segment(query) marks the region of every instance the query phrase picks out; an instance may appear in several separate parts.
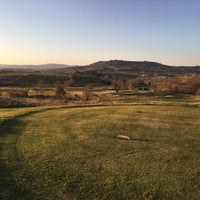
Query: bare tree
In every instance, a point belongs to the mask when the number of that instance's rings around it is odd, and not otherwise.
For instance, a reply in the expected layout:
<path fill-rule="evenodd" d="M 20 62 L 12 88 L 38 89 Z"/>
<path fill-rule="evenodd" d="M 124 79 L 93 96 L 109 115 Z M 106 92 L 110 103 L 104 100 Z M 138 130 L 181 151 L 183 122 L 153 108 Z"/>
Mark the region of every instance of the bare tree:
<path fill-rule="evenodd" d="M 73 74 L 70 74 L 69 76 L 69 80 L 65 81 L 65 83 L 64 84 L 67 89 L 70 87 L 73 87 L 75 83 L 74 79 L 73 78 Z"/>
<path fill-rule="evenodd" d="M 37 83 L 37 85 L 40 91 L 40 95 L 43 96 L 44 95 L 44 91 L 45 85 L 43 80 L 39 80 Z"/>
<path fill-rule="evenodd" d="M 144 86 L 145 82 L 144 84 L 144 79 L 140 77 L 138 77 L 136 78 L 127 80 L 126 83 L 127 88 L 130 90 L 131 90 L 135 87 L 140 86 Z"/>
<path fill-rule="evenodd" d="M 22 97 L 23 98 L 28 97 L 28 94 L 29 90 L 25 88 L 17 89 L 12 87 L 10 91 L 8 93 L 10 97 Z"/>
<path fill-rule="evenodd" d="M 179 79 L 176 77 L 167 77 L 165 83 L 168 88 L 169 91 L 172 92 L 177 92 L 179 84 Z"/>
<path fill-rule="evenodd" d="M 116 93 L 120 92 L 118 91 L 123 88 L 124 84 L 122 80 L 118 79 L 113 79 L 112 81 L 112 85 L 113 89 L 117 92 Z"/>
<path fill-rule="evenodd" d="M 126 82 L 126 87 L 130 90 L 132 90 L 134 88 L 135 84 L 135 80 L 133 79 L 128 79 Z"/>
<path fill-rule="evenodd" d="M 86 101 L 89 101 L 90 99 L 93 87 L 91 86 L 85 86 L 83 90 L 83 96 L 84 96 Z"/>
<path fill-rule="evenodd" d="M 65 97 L 66 93 L 65 89 L 64 91 L 64 86 L 63 85 L 60 81 L 56 81 L 54 87 L 55 85 L 55 95 L 58 97 Z"/>
<path fill-rule="evenodd" d="M 68 89 L 70 87 L 74 86 L 75 81 L 72 79 L 70 79 L 66 81 L 65 82 L 64 84 L 66 89 Z"/>
<path fill-rule="evenodd" d="M 188 78 L 187 82 L 191 93 L 197 93 L 200 88 L 200 76 L 196 74 L 193 74 L 189 77 Z"/>

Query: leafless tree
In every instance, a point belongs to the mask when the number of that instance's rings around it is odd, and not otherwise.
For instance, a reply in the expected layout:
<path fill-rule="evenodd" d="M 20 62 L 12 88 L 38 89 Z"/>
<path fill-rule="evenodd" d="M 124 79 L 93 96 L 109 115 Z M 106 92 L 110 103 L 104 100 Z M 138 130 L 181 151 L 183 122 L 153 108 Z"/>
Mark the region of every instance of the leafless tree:
<path fill-rule="evenodd" d="M 191 93 L 197 93 L 200 88 L 200 76 L 196 74 L 193 74 L 189 76 L 187 82 Z"/>
<path fill-rule="evenodd" d="M 40 95 L 43 96 L 44 95 L 44 91 L 45 85 L 43 80 L 39 80 L 37 83 L 37 85 L 40 91 Z"/>
<path fill-rule="evenodd" d="M 64 86 L 63 85 L 60 81 L 56 81 L 54 85 L 55 87 L 55 95 L 58 97 L 65 97 L 66 93 L 65 89 L 64 91 Z"/>
<path fill-rule="evenodd" d="M 71 74 L 70 73 L 69 78 L 66 82 L 65 80 L 64 86 L 65 84 L 65 88 L 69 89 L 67 88 L 72 87 L 73 87 L 75 83 L 73 76 L 73 74 Z"/>
<path fill-rule="evenodd" d="M 112 85 L 113 89 L 117 92 L 116 93 L 120 92 L 118 91 L 123 88 L 124 84 L 122 80 L 118 79 L 113 79 L 112 81 Z"/>
<path fill-rule="evenodd" d="M 165 83 L 167 87 L 170 92 L 177 92 L 179 84 L 179 79 L 176 77 L 168 77 L 165 79 Z"/>
<path fill-rule="evenodd" d="M 89 101 L 90 99 L 93 87 L 91 86 L 85 86 L 83 90 L 83 96 L 84 96 L 86 101 Z"/>

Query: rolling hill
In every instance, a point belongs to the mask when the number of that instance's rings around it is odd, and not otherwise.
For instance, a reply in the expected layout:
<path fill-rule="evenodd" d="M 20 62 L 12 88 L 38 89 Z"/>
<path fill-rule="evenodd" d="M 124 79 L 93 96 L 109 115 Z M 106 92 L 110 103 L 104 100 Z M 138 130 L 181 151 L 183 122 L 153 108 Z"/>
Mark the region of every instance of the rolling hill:
<path fill-rule="evenodd" d="M 159 73 L 157 74 L 166 73 L 200 73 L 200 66 L 172 66 L 166 65 L 159 63 L 155 62 L 143 61 L 133 61 L 115 60 L 111 60 L 109 61 L 102 61 L 96 62 L 92 64 L 85 66 L 84 65 L 84 69 L 91 70 L 95 70 L 99 71 L 103 70 L 122 71 L 131 72 L 135 72 L 154 73 Z"/>
<path fill-rule="evenodd" d="M 52 84 L 56 81 L 63 81 L 68 79 L 70 74 L 72 74 L 76 84 L 80 86 L 80 85 L 91 84 L 98 85 L 102 85 L 110 83 L 110 80 L 114 78 L 119 78 L 125 80 L 136 77 L 141 76 L 151 77 L 156 76 L 163 76 L 161 75 L 169 76 L 189 74 L 195 73 L 200 74 L 200 66 L 178 66 L 180 67 L 166 65 L 155 62 L 143 61 L 135 61 L 113 60 L 108 61 L 101 61 L 93 63 L 89 65 L 81 66 L 72 66 L 60 64 L 31 65 L 0 65 L 0 85 L 23 85 L 26 83 L 31 84 L 35 84 L 40 80 L 45 80 L 46 84 Z"/>
<path fill-rule="evenodd" d="M 155 73 L 159 74 L 166 73 L 176 73 L 180 74 L 191 73 L 200 73 L 200 66 L 171 66 L 162 64 L 157 62 L 143 61 L 134 61 L 114 60 L 111 60 L 107 61 L 99 61 L 88 65 L 82 66 L 76 66 L 61 64 L 49 63 L 51 64 L 31 65 L 8 65 L 0 64 L 0 70 L 22 70 L 20 71 L 27 70 L 41 70 L 47 72 L 58 72 L 56 73 L 62 72 L 69 73 L 67 72 L 88 71 L 93 70 L 99 72 L 104 72 L 104 73 L 112 71 L 113 72 L 134 72 L 139 73 L 137 72 L 151 73 L 149 74 Z"/>

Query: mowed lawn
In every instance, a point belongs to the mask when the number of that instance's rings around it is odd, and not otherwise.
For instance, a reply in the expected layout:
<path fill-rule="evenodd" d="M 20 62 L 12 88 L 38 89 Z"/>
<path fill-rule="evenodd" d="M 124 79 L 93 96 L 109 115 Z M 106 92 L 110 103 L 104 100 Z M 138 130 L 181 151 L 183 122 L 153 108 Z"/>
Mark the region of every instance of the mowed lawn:
<path fill-rule="evenodd" d="M 2 125 L 0 131 L 0 199 L 36 199 L 47 200 L 85 199 L 89 200 L 97 199 L 102 200 L 117 199 L 121 200 L 156 199 L 200 199 L 200 108 L 196 107 L 154 106 L 147 106 L 104 106 L 61 108 L 32 113 L 10 120 Z M 131 136 L 132 140 L 120 140 L 116 138 L 120 134 Z"/>

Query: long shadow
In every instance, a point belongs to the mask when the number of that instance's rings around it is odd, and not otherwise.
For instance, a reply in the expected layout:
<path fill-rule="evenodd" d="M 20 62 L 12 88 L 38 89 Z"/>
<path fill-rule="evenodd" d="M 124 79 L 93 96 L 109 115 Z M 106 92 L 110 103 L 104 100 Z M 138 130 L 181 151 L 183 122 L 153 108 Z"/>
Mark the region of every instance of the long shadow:
<path fill-rule="evenodd" d="M 32 191 L 30 189 L 26 189 L 19 186 L 16 181 L 15 176 L 17 172 L 17 168 L 18 169 L 22 166 L 23 162 L 18 154 L 16 146 L 17 139 L 20 134 L 20 126 L 23 126 L 17 118 L 13 118 L 15 119 L 6 120 L 6 121 L 0 128 L 1 133 L 0 136 L 0 199 L 11 200 L 23 200 L 27 199 L 28 200 L 32 200 L 34 199 Z M 25 188 L 29 188 L 31 187 L 27 187 Z"/>
<path fill-rule="evenodd" d="M 118 95 L 123 96 L 139 96 L 154 97 L 159 97 L 168 98 L 165 96 L 170 95 L 171 97 L 169 98 L 174 99 L 181 99 L 185 100 L 190 99 L 190 95 L 185 94 L 181 93 L 173 93 L 167 92 L 169 93 L 165 92 L 167 93 L 151 92 L 146 92 L 142 93 L 138 92 L 134 92 L 130 93 L 121 93 Z"/>
<path fill-rule="evenodd" d="M 31 111 L 5 120 L 0 124 L 0 200 L 34 200 L 34 193 L 30 190 L 25 188 L 31 188 L 31 180 L 28 179 L 32 176 L 27 170 L 24 175 L 23 180 L 25 177 L 27 185 L 22 185 L 25 187 L 20 187 L 16 180 L 16 174 L 17 170 L 23 166 L 23 161 L 20 156 L 17 149 L 16 143 L 19 136 L 21 135 L 22 129 L 26 124 L 19 119 L 38 113 L 43 112 L 50 110 L 57 110 L 65 108 L 74 108 L 67 106 L 66 107 L 48 108 L 40 110 L 35 111 Z M 82 106 L 73 106 L 76 107 L 84 107 Z"/>
<path fill-rule="evenodd" d="M 137 92 L 133 92 L 131 93 L 121 93 L 118 95 L 123 96 L 140 96 L 155 97 L 160 97 L 166 95 L 164 93 L 160 93 L 150 92 L 141 93 Z"/>
<path fill-rule="evenodd" d="M 157 142 L 153 140 L 143 139 L 130 138 L 130 140 L 134 141 L 147 142 Z"/>
<path fill-rule="evenodd" d="M 16 181 L 14 176 L 16 172 L 16 170 L 20 168 L 23 164 L 23 160 L 21 160 L 19 153 L 18 153 L 16 145 L 18 137 L 21 135 L 21 128 L 26 125 L 20 121 L 20 119 L 28 116 L 34 114 L 47 111 L 48 110 L 63 109 L 63 107 L 59 107 L 55 108 L 47 108 L 39 110 L 34 111 L 30 111 L 5 120 L 0 124 L 0 200 L 4 200 L 2 199 L 9 200 L 32 200 L 34 199 L 34 195 L 30 189 L 29 190 L 24 188 L 20 187 L 19 186 Z M 27 177 L 27 184 L 29 183 L 30 183 Z M 26 186 L 26 188 L 30 188 L 28 185 Z M 7 162 L 8 163 L 11 162 L 8 166 Z M 4 157 L 5 153 L 6 151 L 6 157 L 5 155 Z M 30 178 L 30 173 L 29 176 Z"/>
<path fill-rule="evenodd" d="M 11 121 L 19 119 L 25 117 L 29 116 L 33 114 L 38 114 L 36 113 L 44 112 L 50 110 L 56 110 L 60 109 L 67 108 L 67 106 L 65 107 L 54 107 L 50 108 L 52 107 L 41 109 L 42 110 L 29 111 L 26 113 L 20 114 L 14 117 L 9 118 L 0 123 L 0 135 L 2 134 L 2 130 L 4 126 L 7 126 L 7 123 L 11 122 Z"/>
<path fill-rule="evenodd" d="M 99 107 L 108 106 L 110 105 L 102 105 L 104 104 L 97 105 L 93 104 L 95 105 L 75 105 L 71 106 L 69 105 L 58 107 L 53 107 L 45 108 L 40 110 L 30 111 L 26 113 L 20 114 L 12 118 L 9 118 L 5 120 L 2 122 L 0 122 L 0 136 L 2 131 L 1 129 L 4 127 L 2 126 L 4 126 L 11 121 L 13 121 L 13 120 L 29 116 L 33 114 L 35 114 L 51 110 L 56 110 L 67 109 L 65 108 L 69 109 L 78 108 L 95 107 Z"/>

